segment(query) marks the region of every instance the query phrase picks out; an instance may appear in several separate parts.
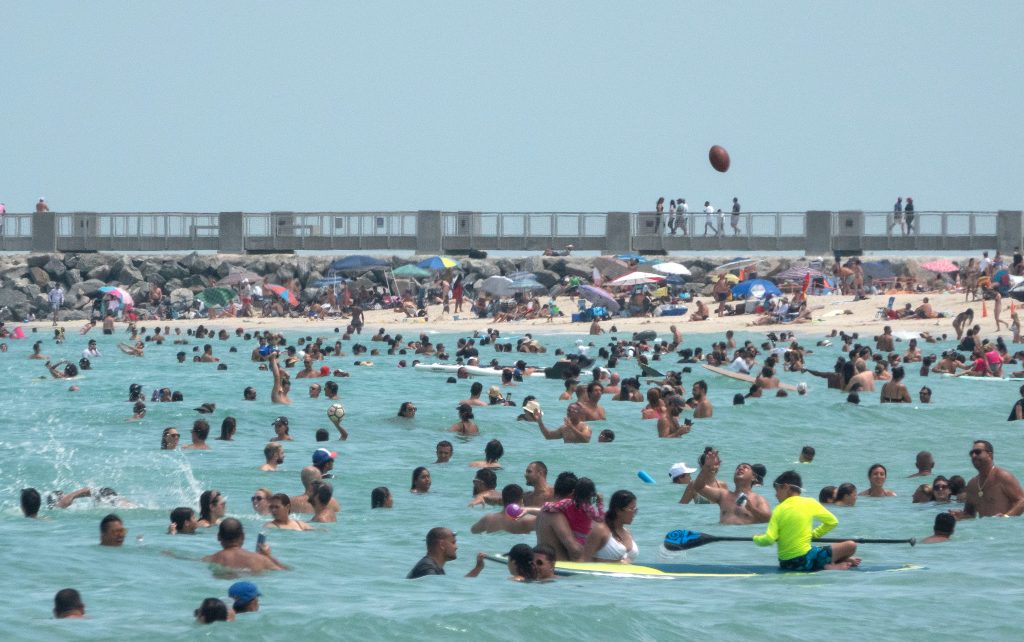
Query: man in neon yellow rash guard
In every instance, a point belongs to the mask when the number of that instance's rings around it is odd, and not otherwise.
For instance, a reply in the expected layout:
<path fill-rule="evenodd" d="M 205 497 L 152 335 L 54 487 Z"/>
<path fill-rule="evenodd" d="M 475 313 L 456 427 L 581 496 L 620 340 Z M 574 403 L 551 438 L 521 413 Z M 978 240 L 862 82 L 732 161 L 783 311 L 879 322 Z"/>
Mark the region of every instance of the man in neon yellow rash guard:
<path fill-rule="evenodd" d="M 760 546 L 768 546 L 776 542 L 780 568 L 785 571 L 812 572 L 822 570 L 847 570 L 860 563 L 860 559 L 852 557 L 856 550 L 856 542 L 844 541 L 828 546 L 816 547 L 811 545 L 812 539 L 818 539 L 832 530 L 838 523 L 836 517 L 815 500 L 801 496 L 802 482 L 800 475 L 794 471 L 786 471 L 777 477 L 774 483 L 775 493 L 779 503 L 773 511 L 765 533 L 753 536 L 753 541 Z M 813 529 L 815 520 L 821 524 Z"/>

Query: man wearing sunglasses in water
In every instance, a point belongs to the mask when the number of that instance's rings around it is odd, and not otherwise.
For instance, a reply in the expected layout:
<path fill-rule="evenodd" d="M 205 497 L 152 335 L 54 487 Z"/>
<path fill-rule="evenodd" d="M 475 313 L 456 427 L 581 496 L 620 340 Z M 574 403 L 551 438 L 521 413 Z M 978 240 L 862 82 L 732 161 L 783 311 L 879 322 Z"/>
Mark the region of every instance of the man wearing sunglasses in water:
<path fill-rule="evenodd" d="M 994 466 L 994 450 L 991 442 L 979 440 L 974 442 L 969 454 L 972 464 L 979 473 L 968 482 L 966 489 L 966 498 L 963 511 L 951 510 L 950 513 L 959 520 L 977 517 L 1000 516 L 1020 516 L 1024 511 L 1024 492 L 1018 479 L 1011 472 Z"/>

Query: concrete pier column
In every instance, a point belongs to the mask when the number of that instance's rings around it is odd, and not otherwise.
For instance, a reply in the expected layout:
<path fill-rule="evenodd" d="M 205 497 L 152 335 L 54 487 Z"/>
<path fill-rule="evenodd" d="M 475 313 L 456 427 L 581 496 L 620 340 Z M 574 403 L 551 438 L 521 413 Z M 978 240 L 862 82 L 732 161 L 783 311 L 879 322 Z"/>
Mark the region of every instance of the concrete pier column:
<path fill-rule="evenodd" d="M 218 232 L 219 238 L 218 253 L 227 254 L 245 254 L 244 216 L 242 212 L 220 212 L 218 220 Z"/>
<path fill-rule="evenodd" d="M 604 247 L 607 254 L 628 254 L 632 252 L 632 241 L 631 232 L 630 213 L 626 212 L 608 212 L 606 216 L 606 233 Z"/>
<path fill-rule="evenodd" d="M 30 248 L 33 253 L 47 253 L 56 251 L 57 214 L 51 213 L 38 213 L 33 215 L 32 222 L 32 235 Z"/>
<path fill-rule="evenodd" d="M 416 253 L 423 255 L 443 254 L 443 219 L 440 211 L 432 211 L 420 210 L 417 214 Z"/>
<path fill-rule="evenodd" d="M 995 249 L 999 252 L 1006 254 L 1013 252 L 1015 247 L 1020 247 L 1022 243 L 1022 232 L 1024 232 L 1024 212 L 1017 210 L 999 210 L 997 214 L 996 236 L 998 245 Z"/>
<path fill-rule="evenodd" d="M 807 255 L 826 255 L 832 253 L 832 215 L 830 211 L 806 211 L 805 216 L 805 224 L 806 244 L 805 251 Z"/>

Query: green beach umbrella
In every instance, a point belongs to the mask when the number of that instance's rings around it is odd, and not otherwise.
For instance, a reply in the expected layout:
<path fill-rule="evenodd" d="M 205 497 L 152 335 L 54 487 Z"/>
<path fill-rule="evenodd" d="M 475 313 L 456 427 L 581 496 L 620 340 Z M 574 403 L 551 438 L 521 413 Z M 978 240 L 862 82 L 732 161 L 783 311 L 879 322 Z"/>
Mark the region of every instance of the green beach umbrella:
<path fill-rule="evenodd" d="M 215 288 L 209 288 L 196 295 L 195 298 L 203 302 L 208 306 L 225 306 L 233 300 L 237 295 L 236 291 L 226 288 L 213 287 Z"/>
<path fill-rule="evenodd" d="M 420 278 L 430 276 L 431 273 L 429 271 L 412 264 L 407 264 L 393 270 L 393 274 L 397 277 L 410 278 Z"/>

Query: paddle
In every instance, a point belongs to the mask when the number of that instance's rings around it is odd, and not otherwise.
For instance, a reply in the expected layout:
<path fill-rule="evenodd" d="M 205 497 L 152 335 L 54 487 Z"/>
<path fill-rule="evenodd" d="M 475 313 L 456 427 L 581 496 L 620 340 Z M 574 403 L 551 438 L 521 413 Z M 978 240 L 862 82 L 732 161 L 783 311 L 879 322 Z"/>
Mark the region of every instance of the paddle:
<path fill-rule="evenodd" d="M 686 550 L 721 541 L 737 541 L 750 542 L 752 537 L 732 536 L 718 536 L 690 530 L 683 529 L 672 531 L 666 534 L 664 541 L 665 548 L 670 551 L 677 551 Z M 908 544 L 912 546 L 916 545 L 916 538 L 902 539 L 845 538 L 822 538 L 813 541 L 828 543 L 834 543 L 846 541 L 852 541 L 857 543 L 876 544 Z"/>

